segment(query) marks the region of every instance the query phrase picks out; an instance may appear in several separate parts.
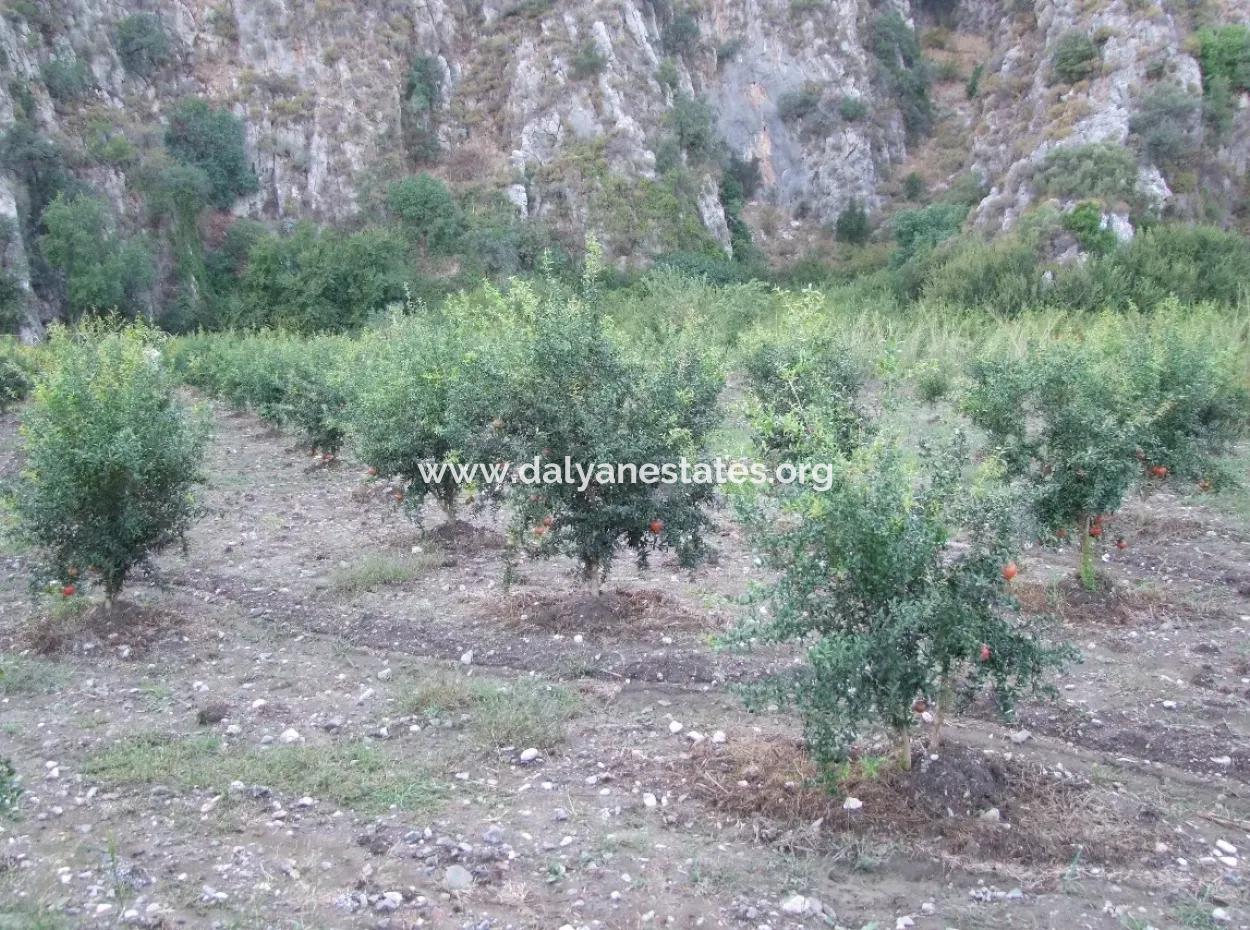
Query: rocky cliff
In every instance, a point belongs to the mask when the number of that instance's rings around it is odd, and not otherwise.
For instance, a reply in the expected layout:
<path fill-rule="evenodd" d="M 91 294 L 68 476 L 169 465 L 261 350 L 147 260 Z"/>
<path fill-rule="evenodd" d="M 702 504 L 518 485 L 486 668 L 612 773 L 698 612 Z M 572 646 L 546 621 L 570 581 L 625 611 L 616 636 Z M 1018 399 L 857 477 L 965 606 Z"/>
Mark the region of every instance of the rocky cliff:
<path fill-rule="evenodd" d="M 567 229 L 594 229 L 620 257 L 674 249 L 693 224 L 727 251 L 731 237 L 720 189 L 724 151 L 750 168 L 750 196 L 790 223 L 830 224 L 853 199 L 882 215 L 899 199 L 901 177 L 915 171 L 934 189 L 973 172 L 985 195 L 972 216 L 986 228 L 1009 228 L 1039 196 L 1034 177 L 1051 148 L 1105 142 L 1132 150 L 1144 193 L 1157 207 L 1197 215 L 1214 207 L 1224 221 L 1242 200 L 1250 127 L 1245 94 L 1234 85 L 1219 138 L 1196 139 L 1205 153 L 1197 170 L 1170 171 L 1139 142 L 1133 119 L 1153 86 L 1175 86 L 1201 105 L 1204 85 L 1192 38 L 1202 25 L 1247 21 L 1248 0 L 1228 0 L 1221 6 L 1138 0 L 950 0 L 887 4 L 865 0 L 634 0 L 218 0 L 5 0 L 0 47 L 7 80 L 0 82 L 0 125 L 24 119 L 68 150 L 73 169 L 125 211 L 137 206 L 126 164 L 99 157 L 94 136 L 149 137 L 173 102 L 195 94 L 232 110 L 246 126 L 247 151 L 261 184 L 232 212 L 271 220 L 302 217 L 347 223 L 367 208 L 380 183 L 409 171 L 430 170 L 453 183 L 501 190 L 519 213 Z M 154 14 L 170 39 L 166 56 L 151 69 L 127 67 L 119 24 L 139 11 Z M 1078 34 L 1093 49 L 1064 80 L 1056 80 L 1055 62 Z M 0 177 L 0 213 L 18 220 L 25 194 L 12 174 Z M 10 235 L 5 266 L 21 271 L 29 244 Z M 69 95 L 55 84 L 69 65 L 79 69 L 80 93 Z M 1187 137 L 1211 135 L 1201 112 L 1185 111 Z M 713 139 L 699 121 L 710 112 Z"/>

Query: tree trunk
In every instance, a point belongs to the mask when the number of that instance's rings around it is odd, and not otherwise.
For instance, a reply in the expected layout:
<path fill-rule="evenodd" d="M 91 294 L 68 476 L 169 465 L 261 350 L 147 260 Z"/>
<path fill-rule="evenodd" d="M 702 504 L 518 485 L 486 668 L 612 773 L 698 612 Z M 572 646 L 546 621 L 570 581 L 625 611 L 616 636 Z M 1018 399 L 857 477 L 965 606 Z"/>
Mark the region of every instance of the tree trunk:
<path fill-rule="evenodd" d="M 899 734 L 899 745 L 898 749 L 899 755 L 898 759 L 900 767 L 903 771 L 911 771 L 911 732 L 910 727 L 900 727 Z"/>
<path fill-rule="evenodd" d="M 597 599 L 601 594 L 601 572 L 598 562 L 587 563 L 585 568 L 586 576 L 589 583 L 592 595 Z"/>
<path fill-rule="evenodd" d="M 1090 516 L 1086 515 L 1081 517 L 1080 530 L 1082 534 L 1079 576 L 1082 584 L 1087 590 L 1093 591 L 1097 588 L 1093 562 L 1093 545 L 1090 533 L 1092 522 Z"/>
<path fill-rule="evenodd" d="M 953 698 L 952 690 L 949 683 L 949 676 L 944 674 L 941 680 L 935 713 L 930 748 L 936 750 L 941 746 L 942 730 L 947 712 Z"/>

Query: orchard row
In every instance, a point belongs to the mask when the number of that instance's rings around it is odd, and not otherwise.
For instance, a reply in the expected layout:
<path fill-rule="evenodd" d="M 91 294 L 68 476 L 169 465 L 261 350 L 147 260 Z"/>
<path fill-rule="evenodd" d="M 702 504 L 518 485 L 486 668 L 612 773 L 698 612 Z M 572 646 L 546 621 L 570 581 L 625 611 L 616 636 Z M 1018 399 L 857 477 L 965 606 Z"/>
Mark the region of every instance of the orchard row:
<path fill-rule="evenodd" d="M 960 373 L 905 367 L 890 346 L 866 346 L 831 325 L 812 293 L 783 296 L 784 312 L 726 341 L 699 311 L 628 338 L 588 277 L 578 286 L 520 282 L 460 295 L 434 313 L 417 307 L 357 336 L 298 337 L 276 332 L 164 340 L 145 328 L 60 330 L 38 354 L 33 397 L 24 412 L 28 465 L 14 499 L 20 532 L 40 555 L 38 587 L 73 596 L 98 583 L 111 603 L 133 568 L 186 533 L 196 515 L 194 491 L 206 438 L 206 420 L 177 400 L 177 378 L 301 433 L 310 449 L 331 461 L 345 445 L 417 517 L 430 497 L 454 520 L 460 507 L 504 505 L 510 513 L 509 553 L 571 557 L 595 592 L 623 551 L 643 562 L 658 549 L 670 549 L 684 566 L 700 561 L 712 507 L 730 501 L 775 581 L 751 591 L 752 616 L 728 642 L 802 642 L 808 662 L 751 688 L 751 699 L 800 707 L 812 751 L 823 764 L 839 763 L 870 721 L 898 732 L 901 764 L 908 765 L 917 702 L 936 708 L 932 746 L 948 713 L 989 684 L 1004 713 L 1071 652 L 1048 636 L 1043 618 L 1022 615 L 1011 591 L 1022 539 L 1080 540 L 1083 583 L 1096 587 L 1093 556 L 1107 519 L 1132 492 L 1183 479 L 1205 489 L 1228 480 L 1221 458 L 1243 434 L 1249 408 L 1241 356 L 1180 313 L 1090 319 L 1079 337 L 1031 340 L 975 355 Z M 768 462 L 831 464 L 832 485 L 771 487 L 620 483 L 496 485 L 427 480 L 430 463 L 524 461 L 665 463 L 705 459 L 728 450 Z M 932 429 L 917 429 L 920 400 L 943 404 Z"/>

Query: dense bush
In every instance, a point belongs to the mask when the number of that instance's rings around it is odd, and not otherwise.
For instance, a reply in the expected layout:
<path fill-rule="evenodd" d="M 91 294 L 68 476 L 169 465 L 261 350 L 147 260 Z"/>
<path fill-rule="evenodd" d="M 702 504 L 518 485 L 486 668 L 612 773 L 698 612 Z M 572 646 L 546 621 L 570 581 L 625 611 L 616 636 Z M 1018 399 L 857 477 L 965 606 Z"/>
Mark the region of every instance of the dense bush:
<path fill-rule="evenodd" d="M 238 197 L 248 195 L 258 190 L 259 182 L 247 159 L 243 124 L 228 111 L 215 109 L 202 99 L 192 98 L 181 102 L 172 110 L 164 141 L 172 155 L 184 163 L 201 169 L 209 179 L 211 204 L 221 209 L 229 208 Z"/>
<path fill-rule="evenodd" d="M 389 304 L 403 300 L 405 277 L 405 249 L 399 238 L 391 232 L 371 228 L 350 234 L 301 223 L 289 236 L 268 235 L 259 238 L 250 248 L 239 282 L 238 317 L 230 322 L 249 328 L 276 326 L 302 333 L 341 331 L 358 327 Z"/>
<path fill-rule="evenodd" d="M 145 563 L 151 554 L 182 540 L 198 511 L 191 491 L 199 479 L 206 424 L 178 403 L 173 379 L 163 363 L 156 334 L 139 324 L 117 332 L 96 321 L 73 331 L 55 328 L 46 346 L 31 401 L 22 418 L 27 463 L 16 499 L 19 536 L 38 551 L 41 579 L 73 587 L 98 578 L 110 605 L 134 568 Z"/>
<path fill-rule="evenodd" d="M 807 663 L 746 692 L 758 704 L 795 705 L 803 715 L 807 744 L 818 762 L 829 768 L 845 760 L 866 724 L 883 723 L 897 735 L 900 768 L 911 768 L 915 701 L 925 699 L 938 708 L 931 748 L 940 742 L 942 721 L 957 695 L 967 700 L 990 684 L 1001 711 L 1009 715 L 1018 694 L 1037 685 L 1046 669 L 1063 658 L 1066 651 L 1049 647 L 1021 620 L 1002 573 L 1017 551 L 1012 495 L 984 480 L 965 480 L 968 463 L 961 444 L 923 452 L 916 468 L 896 443 L 881 441 L 862 447 L 844 461 L 836 448 L 818 459 L 832 464 L 832 486 L 824 492 L 800 485 L 782 487 L 775 501 L 746 511 L 747 523 L 768 567 L 778 572 L 778 581 L 754 593 L 768 612 L 740 633 L 755 642 L 803 642 Z"/>
<path fill-rule="evenodd" d="M 43 213 L 42 222 L 46 231 L 38 241 L 39 250 L 49 265 L 60 273 L 64 280 L 67 309 L 72 320 L 87 314 L 118 311 L 127 316 L 141 316 L 147 308 L 147 291 L 153 279 L 152 260 L 146 244 L 140 239 L 126 240 L 119 235 L 103 201 L 84 195 L 77 195 L 67 198 L 59 194 Z"/>
<path fill-rule="evenodd" d="M 1244 299 L 1250 275 L 1250 244 L 1244 236 L 1210 227 L 1181 225 L 1169 225 L 1143 230 L 1104 261 L 1116 272 L 1125 289 L 1123 300 L 1131 300 L 1141 307 L 1153 306 L 1170 296 L 1187 303 L 1210 301 L 1233 305 Z"/>
<path fill-rule="evenodd" d="M 606 66 L 608 59 L 600 50 L 596 41 L 590 39 L 580 44 L 572 57 L 570 64 L 570 71 L 575 79 L 584 80 L 595 76 L 602 72 Z"/>
<path fill-rule="evenodd" d="M 859 245 L 867 242 L 871 234 L 871 225 L 866 211 L 857 199 L 853 197 L 839 214 L 835 223 L 835 235 L 838 241 Z"/>
<path fill-rule="evenodd" d="M 499 345 L 467 322 L 438 322 L 424 317 L 400 320 L 365 335 L 360 353 L 369 360 L 355 372 L 345 419 L 356 456 L 383 476 L 400 478 L 408 511 L 417 515 L 426 498 L 432 496 L 452 520 L 463 491 L 478 500 L 496 497 L 499 486 L 469 486 L 450 473 L 438 480 L 425 470 L 436 465 L 498 461 L 508 425 L 501 419 L 508 376 L 501 363 L 502 352 L 491 351 Z"/>
<path fill-rule="evenodd" d="M 444 182 L 424 172 L 414 177 L 408 177 L 391 184 L 386 190 L 386 201 L 388 212 L 399 224 L 409 238 L 419 244 L 422 254 L 445 254 L 457 246 L 464 225 L 460 211 L 451 192 Z"/>
<path fill-rule="evenodd" d="M 871 36 L 872 50 L 879 64 L 887 86 L 899 109 L 908 134 L 914 136 L 928 131 L 934 122 L 933 106 L 929 94 L 931 75 L 914 30 L 910 28 L 897 12 L 879 15 L 873 22 Z"/>
<path fill-rule="evenodd" d="M 169 37 L 159 18 L 155 14 L 142 12 L 128 15 L 118 23 L 114 31 L 115 47 L 125 68 L 133 74 L 143 77 L 150 76 L 171 58 L 171 45 Z"/>
<path fill-rule="evenodd" d="M 1110 204 L 1120 201 L 1130 201 L 1135 197 L 1138 170 L 1136 161 L 1131 152 L 1121 146 L 1108 143 L 1092 143 L 1078 146 L 1064 146 L 1052 149 L 1033 175 L 1034 185 L 1038 193 L 1061 198 L 1099 198 Z"/>
<path fill-rule="evenodd" d="M 821 97 L 821 92 L 818 86 L 811 84 L 806 84 L 796 90 L 784 93 L 777 99 L 777 113 L 784 122 L 796 122 L 814 113 L 820 105 Z"/>
<path fill-rule="evenodd" d="M 820 318 L 813 296 L 805 295 L 785 299 L 781 326 L 758 329 L 747 337 L 740 358 L 750 396 L 748 418 L 757 445 L 770 455 L 794 458 L 815 447 L 825 451 L 853 449 L 860 444 L 869 424 L 858 404 L 859 393 L 867 377 L 867 367 L 858 352 Z"/>
<path fill-rule="evenodd" d="M 1009 474 L 1027 481 L 1034 490 L 1033 512 L 1041 528 L 1055 539 L 1074 529 L 1081 541 L 1081 577 L 1086 586 L 1094 587 L 1093 546 L 1102 533 L 1103 516 L 1116 512 L 1133 486 L 1177 474 L 1209 479 L 1218 468 L 1217 460 L 1244 431 L 1250 411 L 1250 399 L 1227 349 L 1194 336 L 1178 325 L 1175 311 L 1158 322 L 1110 329 L 1115 338 L 1092 331 L 1084 344 L 1038 345 L 1022 356 L 998 355 L 978 360 L 972 370 L 973 385 L 964 404 L 974 423 L 987 431 Z"/>
<path fill-rule="evenodd" d="M 1198 48 L 1198 58 L 1202 73 L 1204 88 L 1209 91 L 1214 81 L 1224 81 L 1231 90 L 1238 92 L 1250 92 L 1250 27 L 1240 24 L 1200 29 L 1195 35 Z"/>
<path fill-rule="evenodd" d="M 699 23 L 689 11 L 683 11 L 674 16 L 672 20 L 664 26 L 661 32 L 661 45 L 667 54 L 677 56 L 688 54 L 696 48 L 700 35 Z"/>
<path fill-rule="evenodd" d="M 17 121 L 9 128 L 0 144 L 0 165 L 14 174 L 26 189 L 28 201 L 25 216 L 27 228 L 33 228 L 47 206 L 61 192 L 73 188 L 74 183 L 61 148 L 41 134 L 29 122 Z"/>
<path fill-rule="evenodd" d="M 224 334 L 189 337 L 176 343 L 171 353 L 183 380 L 241 408 L 248 408 L 263 418 L 298 432 L 304 444 L 312 451 L 334 457 L 343 444 L 348 377 L 357 354 L 358 344 L 342 336 L 299 337 L 275 331 L 246 335 Z"/>
<path fill-rule="evenodd" d="M 439 109 L 443 101 L 443 86 L 444 74 L 442 65 L 437 57 L 429 55 L 418 55 L 413 60 L 406 75 L 403 92 L 404 105 L 401 114 L 401 122 L 405 146 L 410 156 L 419 163 L 432 161 L 439 155 L 439 143 L 437 134 Z"/>
<path fill-rule="evenodd" d="M 973 308 L 1008 315 L 1014 315 L 1044 304 L 1042 297 L 1042 271 L 1033 245 L 1026 240 L 1013 236 L 1004 236 L 989 242 L 972 239 L 949 244 L 955 247 L 939 249 L 922 286 L 921 294 L 924 298 L 962 308 Z"/>
<path fill-rule="evenodd" d="M 576 463 L 631 463 L 676 470 L 682 458 L 698 462 L 709 431 L 717 424 L 716 399 L 724 380 L 699 353 L 676 344 L 644 361 L 631 356 L 609 334 L 593 298 L 580 298 L 556 292 L 536 307 L 520 343 L 523 349 L 509 381 L 508 409 L 501 415 L 513 446 L 512 462 L 559 468 L 566 456 Z M 598 470 L 587 482 L 519 484 L 512 495 L 514 537 L 539 556 L 561 553 L 577 560 L 581 575 L 596 594 L 621 547 L 634 551 L 641 565 L 655 549 L 673 548 L 682 564 L 691 564 L 704 553 L 703 532 L 709 518 L 703 508 L 715 490 L 711 483 L 619 482 Z"/>
<path fill-rule="evenodd" d="M 719 138 L 714 125 L 714 114 L 710 106 L 701 98 L 692 98 L 679 95 L 674 99 L 672 108 L 666 116 L 666 126 L 671 131 L 679 149 L 692 163 L 710 159 L 716 154 Z"/>
<path fill-rule="evenodd" d="M 1053 80 L 1068 83 L 1075 83 L 1092 77 L 1099 67 L 1099 51 L 1093 40 L 1083 32 L 1072 30 L 1060 35 L 1052 56 L 1052 68 Z"/>
<path fill-rule="evenodd" d="M 959 233 L 968 211 L 966 207 L 943 203 L 912 210 L 899 211 L 891 220 L 895 242 L 898 247 L 894 259 L 896 264 L 901 264 Z"/>
<path fill-rule="evenodd" d="M 838 111 L 843 120 L 850 122 L 855 122 L 864 119 L 868 114 L 868 106 L 861 97 L 845 96 L 839 101 Z"/>
<path fill-rule="evenodd" d="M 25 399 L 29 393 L 34 372 L 34 363 L 31 351 L 22 345 L 14 338 L 0 335 L 0 413 L 5 411 L 14 404 Z"/>
<path fill-rule="evenodd" d="M 1200 101 L 1178 84 L 1169 83 L 1156 86 L 1141 100 L 1130 122 L 1130 130 L 1137 136 L 1146 155 L 1157 165 L 1164 168 L 1175 167 L 1198 152 L 1201 144 Z"/>
<path fill-rule="evenodd" d="M 1064 229 L 1073 234 L 1084 251 L 1096 254 L 1105 254 L 1111 252 L 1116 246 L 1118 241 L 1114 233 L 1104 222 L 1103 210 L 1099 203 L 1092 201 L 1083 201 L 1075 206 L 1062 217 L 1061 223 Z"/>
<path fill-rule="evenodd" d="M 51 59 L 42 67 L 42 77 L 50 95 L 59 102 L 70 102 L 86 94 L 93 85 L 93 80 L 90 72 L 82 61 L 76 57 Z"/>

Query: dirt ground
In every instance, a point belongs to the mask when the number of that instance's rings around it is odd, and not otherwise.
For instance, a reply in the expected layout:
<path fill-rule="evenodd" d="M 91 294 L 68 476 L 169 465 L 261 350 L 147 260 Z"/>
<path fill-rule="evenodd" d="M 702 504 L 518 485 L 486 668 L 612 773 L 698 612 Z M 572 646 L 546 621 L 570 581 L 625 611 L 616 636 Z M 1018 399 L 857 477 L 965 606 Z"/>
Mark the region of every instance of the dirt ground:
<path fill-rule="evenodd" d="M 717 560 L 690 573 L 661 556 L 644 572 L 621 560 L 599 605 L 584 597 L 566 565 L 521 563 L 519 582 L 505 592 L 501 524 L 489 514 L 471 515 L 472 527 L 424 533 L 350 460 L 321 465 L 254 417 L 217 408 L 204 518 L 191 533 L 189 552 L 163 554 L 152 577 L 137 579 L 114 618 L 31 599 L 24 554 L 9 543 L 0 553 L 0 754 L 11 758 L 25 787 L 18 820 L 0 823 L 0 930 L 39 928 L 637 928 L 658 927 L 1156 928 L 1250 926 L 1246 857 L 1250 839 L 1250 528 L 1207 498 L 1160 493 L 1129 505 L 1107 532 L 1131 544 L 1106 556 L 1111 591 L 1086 596 L 1069 583 L 1074 553 L 1027 552 L 1017 584 L 1028 608 L 1058 613 L 1085 658 L 1058 678 L 1055 700 L 1029 702 L 1010 726 L 978 706 L 956 721 L 941 752 L 919 757 L 912 777 L 856 769 L 839 795 L 820 790 L 789 714 L 747 714 L 732 686 L 795 659 L 789 652 L 735 654 L 712 642 L 741 615 L 737 599 L 760 573 L 729 514 L 718 513 Z M 19 467 L 16 419 L 0 418 L 0 474 L 12 478 Z"/>

